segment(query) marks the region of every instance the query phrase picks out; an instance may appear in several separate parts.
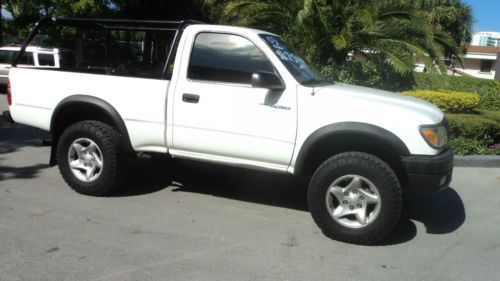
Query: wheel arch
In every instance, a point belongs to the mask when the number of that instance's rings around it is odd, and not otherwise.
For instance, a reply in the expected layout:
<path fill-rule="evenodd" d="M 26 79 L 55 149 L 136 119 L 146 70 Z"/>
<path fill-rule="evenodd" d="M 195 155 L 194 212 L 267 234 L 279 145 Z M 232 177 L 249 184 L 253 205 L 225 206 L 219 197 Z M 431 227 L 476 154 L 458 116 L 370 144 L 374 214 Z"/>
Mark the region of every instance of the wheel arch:
<path fill-rule="evenodd" d="M 402 182 L 406 180 L 403 166 L 400 157 L 410 155 L 408 148 L 401 139 L 391 132 L 383 128 L 371 124 L 356 122 L 342 122 L 325 126 L 317 130 L 310 135 L 303 144 L 296 159 L 294 169 L 294 174 L 301 175 L 312 175 L 318 166 L 328 158 L 339 153 L 350 151 L 357 151 L 372 154 L 383 160 L 391 166 Z"/>
<path fill-rule="evenodd" d="M 56 165 L 56 158 L 55 156 L 57 144 L 59 137 L 66 127 L 79 121 L 90 120 L 94 120 L 103 122 L 117 129 L 121 136 L 122 137 L 123 147 L 126 152 L 134 152 L 125 123 L 116 109 L 106 101 L 96 97 L 85 95 L 73 95 L 67 97 L 60 102 L 55 108 L 52 115 L 50 125 L 50 132 L 52 136 L 52 147 L 50 165 Z"/>

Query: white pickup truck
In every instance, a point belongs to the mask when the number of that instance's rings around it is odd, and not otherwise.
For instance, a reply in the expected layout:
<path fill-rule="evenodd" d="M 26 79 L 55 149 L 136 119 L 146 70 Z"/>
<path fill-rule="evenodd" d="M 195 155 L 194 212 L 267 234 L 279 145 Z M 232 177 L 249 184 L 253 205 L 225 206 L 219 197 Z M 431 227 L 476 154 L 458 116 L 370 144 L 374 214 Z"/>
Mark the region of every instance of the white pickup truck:
<path fill-rule="evenodd" d="M 51 165 L 57 164 L 64 179 L 74 190 L 82 194 L 99 196 L 119 187 L 125 168 L 124 156 L 140 152 L 159 153 L 171 156 L 311 177 L 307 200 L 312 217 L 326 235 L 337 240 L 365 244 L 374 243 L 390 232 L 399 219 L 403 202 L 402 193 L 432 193 L 446 188 L 451 180 L 453 167 L 453 153 L 447 143 L 447 124 L 443 114 L 436 106 L 423 101 L 389 92 L 327 81 L 278 36 L 264 31 L 232 26 L 207 25 L 192 21 L 174 22 L 57 18 L 45 18 L 38 22 L 24 45 L 23 50 L 42 27 L 56 27 L 75 28 L 74 38 L 67 40 L 63 48 L 74 47 L 75 63 L 71 68 L 50 69 L 33 67 L 16 67 L 15 61 L 10 72 L 9 112 L 3 114 L 7 120 L 47 130 L 52 136 Z"/>

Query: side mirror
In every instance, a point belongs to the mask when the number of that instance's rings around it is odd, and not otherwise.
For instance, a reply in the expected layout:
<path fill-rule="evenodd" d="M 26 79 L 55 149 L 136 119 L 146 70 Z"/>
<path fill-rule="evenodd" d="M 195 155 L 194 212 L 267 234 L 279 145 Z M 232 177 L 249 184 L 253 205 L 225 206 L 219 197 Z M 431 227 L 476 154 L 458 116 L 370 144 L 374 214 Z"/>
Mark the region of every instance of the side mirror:
<path fill-rule="evenodd" d="M 273 73 L 267 72 L 255 72 L 257 73 L 253 73 L 251 79 L 251 83 L 252 87 L 261 88 L 266 88 L 270 90 L 277 91 L 281 91 L 285 90 L 285 87 L 280 77 Z"/>

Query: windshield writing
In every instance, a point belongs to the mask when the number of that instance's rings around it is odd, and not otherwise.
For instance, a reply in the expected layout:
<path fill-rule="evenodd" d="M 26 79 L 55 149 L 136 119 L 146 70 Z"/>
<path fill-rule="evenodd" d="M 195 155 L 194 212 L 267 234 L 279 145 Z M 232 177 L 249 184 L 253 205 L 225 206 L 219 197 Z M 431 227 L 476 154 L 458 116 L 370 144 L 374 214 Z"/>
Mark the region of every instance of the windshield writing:
<path fill-rule="evenodd" d="M 285 43 L 282 39 L 276 36 L 266 34 L 260 35 L 268 45 L 283 63 L 285 66 L 299 83 L 304 84 L 331 83 L 330 81 L 325 78 L 320 74 L 304 59 L 292 48 Z"/>

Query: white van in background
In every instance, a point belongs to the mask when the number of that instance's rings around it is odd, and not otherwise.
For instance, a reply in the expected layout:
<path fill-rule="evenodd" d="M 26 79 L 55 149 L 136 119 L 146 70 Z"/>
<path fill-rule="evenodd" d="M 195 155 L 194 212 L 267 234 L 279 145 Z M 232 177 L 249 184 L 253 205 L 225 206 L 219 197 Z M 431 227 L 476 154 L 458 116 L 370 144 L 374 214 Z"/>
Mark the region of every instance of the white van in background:
<path fill-rule="evenodd" d="M 28 46 L 25 52 L 18 62 L 18 66 L 23 67 L 31 67 L 29 66 L 37 67 L 56 68 L 60 68 L 60 56 L 59 49 L 55 48 L 45 48 L 34 46 Z M 12 62 L 17 56 L 21 48 L 20 46 L 13 45 L 9 46 L 0 47 L 0 92 L 5 93 L 6 86 L 8 82 L 8 77 Z"/>

